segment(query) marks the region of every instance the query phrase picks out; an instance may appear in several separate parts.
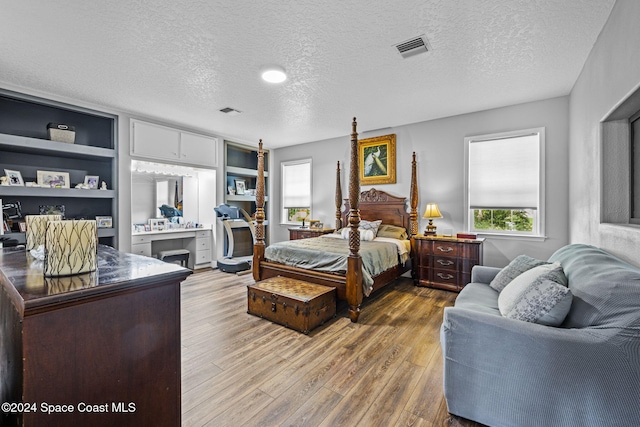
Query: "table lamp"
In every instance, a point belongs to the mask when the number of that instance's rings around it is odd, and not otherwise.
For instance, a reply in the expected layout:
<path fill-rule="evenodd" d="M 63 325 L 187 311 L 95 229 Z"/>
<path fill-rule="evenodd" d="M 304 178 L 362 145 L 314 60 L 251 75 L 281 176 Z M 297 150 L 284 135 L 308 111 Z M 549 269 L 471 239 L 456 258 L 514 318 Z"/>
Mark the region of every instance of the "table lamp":
<path fill-rule="evenodd" d="M 429 219 L 429 222 L 424 232 L 424 235 L 436 235 L 436 227 L 433 223 L 433 218 L 441 218 L 443 217 L 436 203 L 427 203 L 425 211 L 423 218 Z"/>

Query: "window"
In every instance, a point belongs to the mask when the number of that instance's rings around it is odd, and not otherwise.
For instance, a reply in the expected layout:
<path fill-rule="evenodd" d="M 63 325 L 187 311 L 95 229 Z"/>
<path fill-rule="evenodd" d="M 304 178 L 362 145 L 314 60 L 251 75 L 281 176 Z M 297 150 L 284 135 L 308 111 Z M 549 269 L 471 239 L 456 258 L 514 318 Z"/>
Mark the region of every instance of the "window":
<path fill-rule="evenodd" d="M 640 111 L 630 118 L 631 132 L 631 157 L 631 184 L 631 209 L 630 224 L 640 224 Z"/>
<path fill-rule="evenodd" d="M 544 235 L 544 128 L 526 130 L 465 138 L 465 148 L 467 156 L 466 207 L 468 229 L 472 232 L 485 234 L 504 235 L 533 236 L 539 237 Z"/>
<path fill-rule="evenodd" d="M 289 161 L 281 163 L 282 186 L 282 223 L 295 224 L 301 224 L 309 219 L 311 212 L 311 159 L 302 159 L 304 160 Z"/>

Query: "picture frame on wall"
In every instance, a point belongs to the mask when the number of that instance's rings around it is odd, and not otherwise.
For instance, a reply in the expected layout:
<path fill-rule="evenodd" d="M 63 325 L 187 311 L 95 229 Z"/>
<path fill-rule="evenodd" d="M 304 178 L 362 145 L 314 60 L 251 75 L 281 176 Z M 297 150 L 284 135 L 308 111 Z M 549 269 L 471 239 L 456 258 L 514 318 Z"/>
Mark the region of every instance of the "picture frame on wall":
<path fill-rule="evenodd" d="M 37 170 L 37 183 L 40 187 L 59 188 L 70 188 L 69 172 L 51 171 L 45 171 Z"/>
<path fill-rule="evenodd" d="M 246 181 L 241 179 L 237 179 L 235 180 L 236 194 L 239 195 L 244 195 L 246 191 Z"/>
<path fill-rule="evenodd" d="M 14 170 L 4 169 L 8 181 L 7 181 L 10 186 L 24 186 L 24 181 L 23 179 L 20 171 Z"/>
<path fill-rule="evenodd" d="M 386 184 L 391 184 L 396 183 L 396 134 L 387 135 L 359 140 L 358 144 L 360 177 L 361 185 Z"/>

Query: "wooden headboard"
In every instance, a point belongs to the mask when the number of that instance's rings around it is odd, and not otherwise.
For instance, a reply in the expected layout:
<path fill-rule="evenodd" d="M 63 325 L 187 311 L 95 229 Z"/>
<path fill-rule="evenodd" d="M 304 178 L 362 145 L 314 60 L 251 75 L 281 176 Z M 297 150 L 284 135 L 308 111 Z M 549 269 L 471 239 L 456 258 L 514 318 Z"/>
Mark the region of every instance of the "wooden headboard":
<path fill-rule="evenodd" d="M 406 198 L 394 196 L 384 191 L 377 190 L 373 188 L 360 193 L 360 198 L 359 207 L 361 219 L 371 221 L 382 220 L 382 224 L 389 224 L 404 227 L 410 234 L 410 215 L 406 209 Z M 342 224 L 348 224 L 348 216 L 350 208 L 350 204 L 349 199 L 344 199 L 345 205 L 345 209 L 342 213 Z"/>

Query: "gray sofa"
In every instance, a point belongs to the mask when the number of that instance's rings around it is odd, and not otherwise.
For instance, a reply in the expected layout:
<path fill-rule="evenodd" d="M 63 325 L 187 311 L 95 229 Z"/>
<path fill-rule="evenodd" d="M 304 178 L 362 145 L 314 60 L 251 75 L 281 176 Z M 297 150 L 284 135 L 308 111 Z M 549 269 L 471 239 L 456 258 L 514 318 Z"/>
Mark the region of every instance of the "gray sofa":
<path fill-rule="evenodd" d="M 640 270 L 596 247 L 577 244 L 562 247 L 550 257 L 549 261 L 560 261 L 574 297 L 568 315 L 559 328 L 502 317 L 498 308 L 498 292 L 487 285 L 501 269 L 477 266 L 472 270 L 472 282 L 461 291 L 454 306 L 445 309 L 441 335 L 441 342 L 444 360 L 444 392 L 450 413 L 491 426 L 640 426 Z"/>

